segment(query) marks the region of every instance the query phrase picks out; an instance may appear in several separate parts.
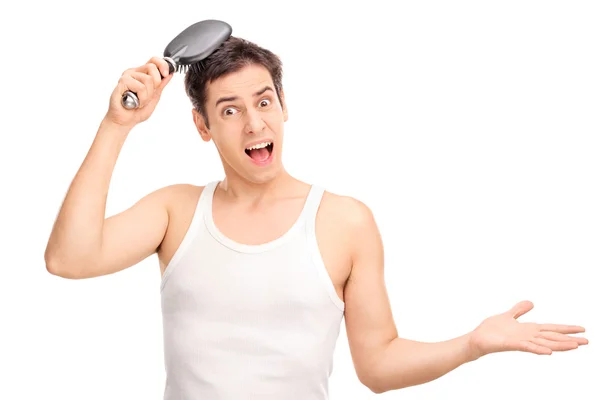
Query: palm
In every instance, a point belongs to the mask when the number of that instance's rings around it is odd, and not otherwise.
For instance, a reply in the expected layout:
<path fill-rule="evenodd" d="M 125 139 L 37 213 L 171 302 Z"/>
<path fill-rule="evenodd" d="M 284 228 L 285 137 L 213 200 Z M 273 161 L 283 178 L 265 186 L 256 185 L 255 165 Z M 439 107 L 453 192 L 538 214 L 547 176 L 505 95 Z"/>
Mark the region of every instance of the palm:
<path fill-rule="evenodd" d="M 576 349 L 580 345 L 588 344 L 587 338 L 572 336 L 572 334 L 580 333 L 585 331 L 584 327 L 569 325 L 523 323 L 516 321 L 519 317 L 533 309 L 533 304 L 528 301 L 522 301 L 506 312 L 487 318 L 472 332 L 471 341 L 476 358 L 490 353 L 508 351 L 520 351 L 543 355 L 548 355 L 555 351 L 564 351 Z"/>

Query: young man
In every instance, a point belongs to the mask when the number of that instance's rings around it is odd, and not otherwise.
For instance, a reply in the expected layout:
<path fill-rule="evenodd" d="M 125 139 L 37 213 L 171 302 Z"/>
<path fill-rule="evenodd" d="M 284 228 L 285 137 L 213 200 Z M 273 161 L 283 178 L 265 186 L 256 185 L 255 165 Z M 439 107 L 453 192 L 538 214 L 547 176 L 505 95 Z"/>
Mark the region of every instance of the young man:
<path fill-rule="evenodd" d="M 356 199 L 330 193 L 317 186 L 302 182 L 287 173 L 282 163 L 284 124 L 288 117 L 279 59 L 271 52 L 233 36 L 203 63 L 190 69 L 185 76 L 186 91 L 193 105 L 193 120 L 203 141 L 213 141 L 222 160 L 225 178 L 199 187 L 184 184 L 165 187 L 145 196 L 128 210 L 105 219 L 105 205 L 111 176 L 122 145 L 134 127 L 149 118 L 170 78 L 167 63 L 158 57 L 123 74 L 111 97 L 110 106 L 90 149 L 67 194 L 47 246 L 45 258 L 49 273 L 72 279 L 95 277 L 123 270 L 157 252 L 162 276 L 161 288 L 166 371 L 165 399 L 326 399 L 335 345 L 343 316 L 357 377 L 374 392 L 379 393 L 433 381 L 463 364 L 497 351 L 522 351 L 541 354 L 574 349 L 588 340 L 572 335 L 585 331 L 579 326 L 520 323 L 516 320 L 534 306 L 523 301 L 504 313 L 487 318 L 473 331 L 445 342 L 427 343 L 398 338 L 384 282 L 383 248 L 380 234 L 369 208 Z M 142 108 L 127 111 L 120 104 L 121 95 L 128 89 L 138 93 Z"/>

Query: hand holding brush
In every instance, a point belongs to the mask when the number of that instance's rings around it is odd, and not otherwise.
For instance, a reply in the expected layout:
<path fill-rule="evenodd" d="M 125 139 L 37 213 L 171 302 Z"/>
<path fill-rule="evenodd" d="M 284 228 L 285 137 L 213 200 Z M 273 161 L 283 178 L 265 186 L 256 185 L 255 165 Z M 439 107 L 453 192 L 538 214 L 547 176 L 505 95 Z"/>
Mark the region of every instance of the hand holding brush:
<path fill-rule="evenodd" d="M 163 89 L 171 79 L 175 71 L 185 74 L 191 65 L 198 63 L 217 50 L 219 46 L 231 36 L 232 30 L 231 26 L 223 21 L 215 20 L 203 20 L 188 27 L 180 33 L 168 44 L 163 53 L 163 58 L 154 57 L 141 67 L 130 69 L 123 73 L 115 90 L 111 96 L 110 106 L 108 116 L 110 120 L 121 125 L 132 126 L 149 118 L 157 104 Z"/>
<path fill-rule="evenodd" d="M 105 119 L 116 124 L 132 128 L 134 126 L 148 119 L 155 109 L 163 90 L 173 77 L 172 70 L 169 63 L 165 60 L 159 57 L 153 57 L 145 64 L 139 67 L 126 70 L 120 78 L 116 87 L 111 95 L 109 109 Z M 122 104 L 123 100 L 123 93 L 135 93 L 136 107 L 132 108 L 124 108 Z"/>

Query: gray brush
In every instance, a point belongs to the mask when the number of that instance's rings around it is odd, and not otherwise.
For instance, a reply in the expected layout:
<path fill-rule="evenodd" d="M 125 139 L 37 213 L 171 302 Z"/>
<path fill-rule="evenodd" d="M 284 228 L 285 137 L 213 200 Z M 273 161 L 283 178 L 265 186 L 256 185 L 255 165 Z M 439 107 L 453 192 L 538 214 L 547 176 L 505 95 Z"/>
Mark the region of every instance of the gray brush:
<path fill-rule="evenodd" d="M 224 42 L 232 35 L 232 27 L 228 24 L 222 21 L 216 20 L 203 20 L 188 27 L 178 35 L 168 44 L 163 53 L 164 58 L 169 64 L 169 75 L 177 71 L 185 74 L 191 65 L 200 62 L 211 54 Z M 139 107 L 139 100 L 136 94 L 131 91 L 126 91 L 122 97 L 122 105 L 127 109 L 134 109 Z"/>

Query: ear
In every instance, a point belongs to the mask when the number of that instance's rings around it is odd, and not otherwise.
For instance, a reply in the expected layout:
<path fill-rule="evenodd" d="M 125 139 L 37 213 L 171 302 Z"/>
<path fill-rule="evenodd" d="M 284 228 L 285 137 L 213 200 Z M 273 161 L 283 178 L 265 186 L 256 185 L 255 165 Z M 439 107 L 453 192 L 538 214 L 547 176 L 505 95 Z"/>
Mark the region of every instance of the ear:
<path fill-rule="evenodd" d="M 206 125 L 206 121 L 205 121 L 203 116 L 194 108 L 193 107 L 192 111 L 194 123 L 201 137 L 205 142 L 209 142 L 211 139 L 211 135 L 209 130 Z"/>
<path fill-rule="evenodd" d="M 285 101 L 285 97 L 283 88 L 282 87 L 280 91 L 281 97 L 281 102 L 283 114 L 284 122 L 287 122 L 288 118 L 288 112 L 287 105 Z"/>

